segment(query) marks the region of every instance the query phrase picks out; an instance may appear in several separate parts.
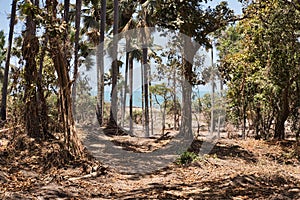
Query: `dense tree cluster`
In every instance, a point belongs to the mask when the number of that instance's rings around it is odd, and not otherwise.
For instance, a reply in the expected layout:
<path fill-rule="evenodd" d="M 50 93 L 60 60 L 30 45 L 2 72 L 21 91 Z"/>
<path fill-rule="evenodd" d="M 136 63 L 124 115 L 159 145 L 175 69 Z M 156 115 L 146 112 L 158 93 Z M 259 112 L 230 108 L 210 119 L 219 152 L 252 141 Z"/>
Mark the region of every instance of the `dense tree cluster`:
<path fill-rule="evenodd" d="M 228 87 L 227 95 L 230 102 L 229 107 L 232 118 L 243 122 L 244 127 L 247 119 L 252 121 L 257 137 L 269 138 L 272 134 L 276 138 L 281 139 L 285 139 L 285 134 L 286 124 L 289 123 L 292 128 L 296 133 L 297 139 L 299 136 L 299 85 L 300 78 L 299 61 L 299 39 L 300 15 L 297 2 L 280 0 L 271 0 L 269 1 L 256 1 L 245 9 L 243 14 L 248 17 L 221 32 L 218 43 L 218 48 L 220 52 L 221 66 L 221 70 L 226 80 Z"/>

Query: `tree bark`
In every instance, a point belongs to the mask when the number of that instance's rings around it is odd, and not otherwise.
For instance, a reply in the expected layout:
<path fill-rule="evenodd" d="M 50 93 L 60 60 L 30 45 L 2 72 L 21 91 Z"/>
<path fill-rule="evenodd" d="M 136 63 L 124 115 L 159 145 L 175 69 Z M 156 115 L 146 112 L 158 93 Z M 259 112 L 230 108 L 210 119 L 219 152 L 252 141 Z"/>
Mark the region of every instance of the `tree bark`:
<path fill-rule="evenodd" d="M 72 109 L 75 122 L 76 120 L 76 88 L 77 84 L 76 82 L 78 74 L 79 62 L 79 54 L 78 56 L 79 48 L 79 41 L 80 29 L 81 11 L 82 1 L 80 0 L 76 0 L 76 10 L 75 27 L 76 31 L 75 34 L 75 39 L 74 44 L 75 42 L 74 55 L 74 66 L 73 77 L 72 96 Z"/>
<path fill-rule="evenodd" d="M 99 125 L 102 126 L 103 124 L 103 120 L 104 100 L 104 36 L 105 32 L 106 16 L 106 0 L 101 0 L 101 14 L 100 33 L 100 43 L 98 48 L 97 49 L 97 55 L 96 55 L 99 61 L 99 63 L 97 63 L 97 103 L 96 112 Z"/>
<path fill-rule="evenodd" d="M 77 157 L 81 157 L 83 154 L 83 146 L 76 133 L 72 111 L 71 85 L 69 74 L 68 62 L 65 57 L 64 47 L 61 46 L 63 43 L 58 35 L 57 37 L 49 37 L 50 47 L 51 51 L 50 52 L 57 75 L 58 79 L 58 85 L 60 89 L 59 92 L 59 96 L 61 107 L 61 117 L 63 125 L 64 135 L 64 142 L 70 153 Z M 46 0 L 46 7 L 48 10 L 48 12 L 53 12 L 53 21 L 57 21 L 56 14 L 56 10 L 57 0 Z"/>
<path fill-rule="evenodd" d="M 131 134 L 133 130 L 133 120 L 132 122 L 133 118 L 133 57 L 132 53 L 130 53 L 129 62 L 129 113 L 130 117 L 129 126 L 129 128 Z"/>
<path fill-rule="evenodd" d="M 51 41 L 52 47 L 51 49 L 55 50 L 55 52 L 52 52 L 52 57 L 54 64 L 58 77 L 58 81 L 60 88 L 60 96 L 62 108 L 61 113 L 63 118 L 64 137 L 64 141 L 70 151 L 76 156 L 82 156 L 83 150 L 83 146 L 78 137 L 77 136 L 73 118 L 72 113 L 72 104 L 70 82 L 69 74 L 67 69 L 67 65 L 65 63 L 64 57 L 59 44 L 54 38 L 52 42 Z"/>
<path fill-rule="evenodd" d="M 37 138 L 42 138 L 40 130 L 41 129 L 40 125 L 39 112 L 38 107 L 36 87 L 38 75 L 37 72 L 37 67 L 36 58 L 38 54 L 39 50 L 39 44 L 38 39 L 36 36 L 36 25 L 34 21 L 33 22 L 34 14 L 32 11 L 26 18 L 26 30 L 24 34 L 24 40 L 22 48 L 23 57 L 26 62 L 24 70 L 25 88 L 24 96 L 25 108 L 24 118 L 25 124 L 25 128 L 26 132 L 30 137 Z M 35 6 L 35 2 L 31 2 L 34 4 Z"/>
<path fill-rule="evenodd" d="M 128 77 L 129 61 L 129 54 L 131 53 L 127 52 L 126 55 L 125 72 L 125 76 L 124 91 L 124 96 L 122 106 L 123 106 L 122 109 L 122 126 L 124 126 L 125 117 L 126 109 L 126 104 L 128 89 L 127 91 Z M 126 42 L 127 44 L 129 43 L 127 42 Z"/>
<path fill-rule="evenodd" d="M 149 137 L 149 84 L 148 75 L 149 71 L 148 58 L 148 50 L 147 48 L 143 48 L 143 63 L 144 75 L 143 73 L 144 79 L 144 99 L 145 107 L 144 111 L 145 121 L 145 137 Z"/>
<path fill-rule="evenodd" d="M 41 50 L 39 64 L 39 68 L 37 82 L 37 86 L 38 96 L 37 100 L 38 104 L 36 105 L 40 106 L 40 115 L 42 130 L 44 137 L 45 138 L 49 137 L 50 132 L 49 130 L 49 126 L 48 122 L 49 122 L 48 112 L 48 108 L 46 98 L 44 93 L 44 89 L 42 81 L 44 64 L 44 58 L 46 54 L 46 50 L 48 41 L 48 38 L 46 37 L 43 43 L 44 43 L 42 48 Z"/>
<path fill-rule="evenodd" d="M 183 76 L 184 80 L 182 82 L 182 118 L 180 131 L 182 132 L 184 136 L 188 136 L 188 135 L 192 134 L 192 112 L 191 105 L 192 99 L 191 99 L 193 80 L 193 64 L 192 62 L 194 59 L 195 54 L 197 50 L 192 41 L 191 38 L 185 37 L 183 37 L 183 60 L 182 64 L 183 70 Z"/>
<path fill-rule="evenodd" d="M 9 69 L 10 61 L 12 44 L 14 28 L 14 24 L 16 15 L 16 10 L 17 0 L 13 0 L 12 2 L 11 13 L 10 25 L 8 41 L 8 46 L 7 50 L 5 66 L 4 75 L 4 80 L 2 90 L 1 109 L 1 120 L 4 121 L 6 120 L 6 114 L 7 96 L 8 83 Z"/>
<path fill-rule="evenodd" d="M 117 36 L 118 32 L 119 14 L 119 5 L 118 0 L 114 0 L 114 14 L 113 33 L 114 37 L 113 42 L 113 53 L 112 72 L 112 82 L 111 99 L 110 116 L 109 125 L 113 127 L 117 127 L 118 125 L 118 116 L 117 118 L 118 102 L 117 96 L 118 92 L 117 83 L 119 69 L 118 64 L 117 58 L 118 50 L 118 40 Z"/>
<path fill-rule="evenodd" d="M 285 123 L 289 115 L 289 99 L 288 101 L 289 96 L 289 92 L 288 87 L 287 87 L 283 89 L 282 96 L 280 99 L 280 101 L 278 103 L 278 112 L 275 119 L 275 131 L 274 138 L 277 139 L 283 140 L 285 137 Z"/>

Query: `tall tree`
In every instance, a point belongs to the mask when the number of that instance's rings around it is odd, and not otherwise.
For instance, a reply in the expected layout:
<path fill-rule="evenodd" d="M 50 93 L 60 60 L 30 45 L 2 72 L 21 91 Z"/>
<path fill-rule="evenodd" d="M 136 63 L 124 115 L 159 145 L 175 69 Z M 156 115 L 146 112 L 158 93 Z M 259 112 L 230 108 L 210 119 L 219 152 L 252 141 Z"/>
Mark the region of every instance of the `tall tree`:
<path fill-rule="evenodd" d="M 66 146 L 69 150 L 74 156 L 79 156 L 83 155 L 83 148 L 82 144 L 77 136 L 72 112 L 71 84 L 69 75 L 68 60 L 65 59 L 65 54 L 69 52 L 64 52 L 61 45 L 64 39 L 61 35 L 63 34 L 60 32 L 65 30 L 61 27 L 56 27 L 62 25 L 57 25 L 56 21 L 61 20 L 57 16 L 57 7 L 58 3 L 57 0 L 46 0 L 46 8 L 49 16 L 51 16 L 46 32 L 49 36 L 50 52 L 58 79 L 59 92 L 61 107 L 61 111 L 64 134 L 64 141 Z"/>
<path fill-rule="evenodd" d="M 79 52 L 78 54 L 79 48 L 79 42 L 80 30 L 81 12 L 82 0 L 76 0 L 76 9 L 75 26 L 75 30 L 76 28 L 75 35 L 75 39 L 74 44 L 75 42 L 74 55 L 74 66 L 73 77 L 72 96 L 72 107 L 73 115 L 76 121 L 76 80 L 78 75 L 79 61 Z"/>
<path fill-rule="evenodd" d="M 27 11 L 26 15 L 26 30 L 24 33 L 24 39 L 23 43 L 22 48 L 23 57 L 26 62 L 24 70 L 25 88 L 24 96 L 25 108 L 24 116 L 25 126 L 26 133 L 31 137 L 39 138 L 41 137 L 40 133 L 40 123 L 37 99 L 36 87 L 37 79 L 37 65 L 36 60 L 39 50 L 39 44 L 38 39 L 36 35 L 36 24 L 34 20 L 35 16 L 34 10 L 38 2 L 37 0 L 35 1 L 31 1 L 27 2 L 27 6 L 31 9 L 25 10 Z"/>
<path fill-rule="evenodd" d="M 9 33 L 8 42 L 8 46 L 7 50 L 6 57 L 5 67 L 3 84 L 2 89 L 1 109 L 1 120 L 5 121 L 6 119 L 6 115 L 7 97 L 8 79 L 9 73 L 9 69 L 11 53 L 13 36 L 15 20 L 16 16 L 16 12 L 17 0 L 12 0 L 11 12 L 10 23 Z"/>
<path fill-rule="evenodd" d="M 114 37 L 113 44 L 113 53 L 112 72 L 112 79 L 111 100 L 110 115 L 109 124 L 110 126 L 114 126 L 116 127 L 118 125 L 117 118 L 118 103 L 117 96 L 118 91 L 117 86 L 117 82 L 119 71 L 118 60 L 117 56 L 118 52 L 118 37 L 117 39 L 119 24 L 119 4 L 118 0 L 114 0 L 114 13 L 113 32 Z"/>
<path fill-rule="evenodd" d="M 228 8 L 226 2 L 222 2 L 214 8 L 203 9 L 201 1 L 193 0 L 183 1 L 160 0 L 157 4 L 156 20 L 158 25 L 179 31 L 186 36 L 181 37 L 182 49 L 182 75 L 184 80 L 182 84 L 182 114 L 181 131 L 187 134 L 192 133 L 192 122 L 191 101 L 192 87 L 195 83 L 193 67 L 193 61 L 196 53 L 200 47 L 200 45 L 210 46 L 208 35 L 211 33 L 228 24 L 228 22 L 234 18 L 233 12 Z"/>
<path fill-rule="evenodd" d="M 260 132 L 268 136 L 272 121 L 275 121 L 275 130 L 274 137 L 278 139 L 284 139 L 285 135 L 285 121 L 292 115 L 299 105 L 297 87 L 300 73 L 299 68 L 299 42 L 297 34 L 299 30 L 300 19 L 299 11 L 295 7 L 288 4 L 283 0 L 270 0 L 266 1 L 258 1 L 250 5 L 245 11 L 248 19 L 241 21 L 236 28 L 238 30 L 236 33 L 231 30 L 227 31 L 220 46 L 223 64 L 223 73 L 228 82 L 229 89 L 228 96 L 231 102 L 231 105 L 235 105 L 236 110 L 242 107 L 244 117 L 247 111 L 254 111 L 256 132 Z M 231 39 L 225 39 L 227 36 L 231 35 Z M 238 46 L 240 50 L 236 49 Z"/>
<path fill-rule="evenodd" d="M 147 27 L 151 27 L 151 25 L 153 25 L 151 16 L 153 13 L 155 6 L 155 2 L 153 1 L 141 1 L 140 19 L 140 20 L 137 26 L 141 28 L 141 37 L 143 42 L 142 51 L 142 64 L 143 70 L 142 68 L 143 73 L 142 76 L 144 81 L 143 84 L 143 91 L 144 107 L 144 114 L 145 136 L 149 137 L 150 132 L 149 131 L 149 126 L 150 122 L 149 117 L 149 83 L 150 67 L 148 61 L 148 49 L 151 41 L 150 34 L 150 29 Z"/>
<path fill-rule="evenodd" d="M 106 0 L 101 0 L 101 13 L 100 32 L 100 46 L 96 49 L 98 49 L 97 57 L 99 57 L 99 63 L 97 63 L 97 103 L 96 112 L 98 121 L 100 126 L 102 126 L 103 122 L 103 118 L 104 100 L 104 39 L 106 20 Z"/>

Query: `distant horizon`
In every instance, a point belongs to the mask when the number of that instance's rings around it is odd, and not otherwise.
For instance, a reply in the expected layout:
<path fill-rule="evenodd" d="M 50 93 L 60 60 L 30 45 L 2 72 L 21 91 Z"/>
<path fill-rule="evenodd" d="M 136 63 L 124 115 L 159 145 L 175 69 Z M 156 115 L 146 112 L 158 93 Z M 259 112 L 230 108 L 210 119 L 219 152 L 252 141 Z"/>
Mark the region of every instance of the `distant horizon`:
<path fill-rule="evenodd" d="M 133 106 L 136 107 L 142 107 L 142 100 L 141 95 L 142 91 L 140 90 L 136 90 L 134 91 L 133 92 Z M 110 97 L 111 91 L 107 90 L 105 91 L 104 92 L 104 102 L 111 102 L 111 98 Z M 205 94 L 209 94 L 212 92 L 208 90 L 206 91 L 203 90 L 199 91 L 192 91 L 198 93 L 199 97 L 202 98 Z M 98 96 L 97 95 L 97 91 L 93 90 L 92 89 L 91 94 L 94 97 Z M 161 104 L 163 102 L 163 98 L 162 97 L 158 95 L 158 100 Z M 129 95 L 127 92 L 127 96 L 126 105 L 129 105 Z M 178 99 L 181 99 L 181 95 L 177 95 Z M 156 104 L 157 106 L 156 100 L 153 100 L 155 106 Z"/>

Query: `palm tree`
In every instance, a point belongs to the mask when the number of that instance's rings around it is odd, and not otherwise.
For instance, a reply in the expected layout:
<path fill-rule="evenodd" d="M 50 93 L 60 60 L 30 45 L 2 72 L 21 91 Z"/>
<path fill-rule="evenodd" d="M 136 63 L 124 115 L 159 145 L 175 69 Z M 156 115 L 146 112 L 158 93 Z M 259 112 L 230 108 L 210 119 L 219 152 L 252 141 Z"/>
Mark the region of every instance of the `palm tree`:
<path fill-rule="evenodd" d="M 14 26 L 15 21 L 16 13 L 17 0 L 12 0 L 11 14 L 10 25 L 9 35 L 8 42 L 8 47 L 6 57 L 5 69 L 4 74 L 4 78 L 2 90 L 1 109 L 1 120 L 5 121 L 6 119 L 6 111 L 7 97 L 8 79 L 9 69 L 11 52 L 13 36 Z"/>
<path fill-rule="evenodd" d="M 138 27 L 142 27 L 142 32 L 141 34 L 143 42 L 142 57 L 143 69 L 143 73 L 144 85 L 143 83 L 144 96 L 145 110 L 144 108 L 145 126 L 145 132 L 146 130 L 145 136 L 149 138 L 149 74 L 150 70 L 148 62 L 148 43 L 150 39 L 150 34 L 149 29 L 146 29 L 152 25 L 150 17 L 152 13 L 154 8 L 155 2 L 153 2 L 148 0 L 146 1 L 141 1 L 140 21 L 138 25 Z"/>
<path fill-rule="evenodd" d="M 73 77 L 72 96 L 72 107 L 73 115 L 76 122 L 76 85 L 76 81 L 78 73 L 79 61 L 79 57 L 78 53 L 79 49 L 79 42 L 80 28 L 81 12 L 82 0 L 76 0 L 76 8 L 75 27 L 76 30 L 75 35 L 75 39 L 74 44 L 75 42 L 74 55 L 74 68 Z"/>
<path fill-rule="evenodd" d="M 113 59 L 114 59 L 112 63 L 112 81 L 111 98 L 110 117 L 109 121 L 109 125 L 115 127 L 117 126 L 117 107 L 118 103 L 117 98 L 117 81 L 119 69 L 118 64 L 117 57 L 118 43 L 118 39 L 116 38 L 118 33 L 119 17 L 119 4 L 118 0 L 114 0 L 114 13 L 113 32 L 114 37 L 113 46 Z"/>
<path fill-rule="evenodd" d="M 62 48 L 62 44 L 64 39 L 63 37 L 59 37 L 59 33 L 56 33 L 58 37 L 51 37 L 48 35 L 50 47 L 49 52 L 52 59 L 55 70 L 57 74 L 58 80 L 58 85 L 60 89 L 59 92 L 61 108 L 62 122 L 64 133 L 64 144 L 74 156 L 78 157 L 83 156 L 83 146 L 78 137 L 76 131 L 74 121 L 72 114 L 72 110 L 71 87 L 70 89 L 71 83 L 69 73 L 68 62 L 70 61 L 64 59 L 67 53 L 68 52 L 64 52 Z M 56 9 L 58 4 L 57 0 L 50 1 L 46 1 L 46 8 L 47 12 L 53 16 L 49 22 L 50 26 L 46 30 L 46 34 L 49 34 L 49 29 L 53 29 L 53 26 L 55 26 L 58 19 L 57 15 L 57 11 Z"/>
<path fill-rule="evenodd" d="M 99 50 L 97 47 L 97 55 L 99 62 L 100 63 L 97 63 L 97 104 L 96 112 L 98 121 L 100 126 L 104 125 L 103 124 L 103 119 L 104 99 L 104 39 L 106 20 L 106 0 L 101 0 L 101 14 L 100 33 L 100 43 Z"/>

